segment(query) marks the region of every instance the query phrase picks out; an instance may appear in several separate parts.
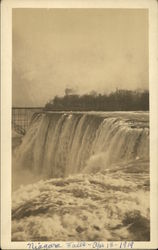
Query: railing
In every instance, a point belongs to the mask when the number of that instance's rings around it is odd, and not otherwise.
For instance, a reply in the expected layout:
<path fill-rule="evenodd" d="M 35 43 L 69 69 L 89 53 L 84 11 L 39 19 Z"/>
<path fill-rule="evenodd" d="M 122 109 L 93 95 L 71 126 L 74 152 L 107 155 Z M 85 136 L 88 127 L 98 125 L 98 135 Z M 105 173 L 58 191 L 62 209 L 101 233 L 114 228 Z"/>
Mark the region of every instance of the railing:
<path fill-rule="evenodd" d="M 13 107 L 12 110 L 12 127 L 16 132 L 21 134 L 25 134 L 28 128 L 32 117 L 34 113 L 40 112 L 44 109 L 40 107 L 31 107 L 27 108 L 23 107 Z"/>

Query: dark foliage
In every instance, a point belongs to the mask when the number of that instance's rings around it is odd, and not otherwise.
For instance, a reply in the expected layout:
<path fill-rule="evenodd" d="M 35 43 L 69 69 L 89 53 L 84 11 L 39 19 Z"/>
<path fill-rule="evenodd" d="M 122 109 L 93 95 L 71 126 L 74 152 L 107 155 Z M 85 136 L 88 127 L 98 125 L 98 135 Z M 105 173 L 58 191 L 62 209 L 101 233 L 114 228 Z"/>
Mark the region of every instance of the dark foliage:
<path fill-rule="evenodd" d="M 137 111 L 142 110 L 146 111 L 149 110 L 149 92 L 146 90 L 142 91 L 120 90 L 117 89 L 115 92 L 111 92 L 110 94 L 93 94 L 91 91 L 91 94 L 80 95 L 74 94 L 68 94 L 62 97 L 55 96 L 54 99 L 45 105 L 45 110 L 50 110 L 77 111 Z"/>

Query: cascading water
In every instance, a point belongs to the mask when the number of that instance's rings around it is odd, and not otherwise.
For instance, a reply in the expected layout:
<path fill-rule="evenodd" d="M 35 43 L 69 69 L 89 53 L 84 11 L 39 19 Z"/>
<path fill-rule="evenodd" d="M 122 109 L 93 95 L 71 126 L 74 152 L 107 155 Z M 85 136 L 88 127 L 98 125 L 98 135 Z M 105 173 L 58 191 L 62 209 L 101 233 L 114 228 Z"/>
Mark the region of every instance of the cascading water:
<path fill-rule="evenodd" d="M 22 139 L 22 143 L 13 150 L 13 194 L 13 209 L 12 220 L 13 218 L 12 236 L 13 240 L 107 240 L 149 240 L 149 128 L 148 113 L 144 112 L 103 112 L 97 113 L 93 112 L 85 113 L 77 112 L 73 113 L 53 112 L 47 112 L 35 115 L 26 134 Z M 47 230 L 43 225 L 43 223 L 49 224 Z M 29 185 L 19 187 L 20 184 L 29 184 Z M 31 225 L 33 225 L 34 231 L 30 230 Z M 21 226 L 23 233 L 20 233 Z M 53 225 L 56 226 L 54 230 Z"/>
<path fill-rule="evenodd" d="M 36 117 L 26 135 L 16 154 L 16 164 L 23 168 L 32 170 L 38 174 L 43 174 L 49 177 L 62 177 L 72 174 L 90 171 L 95 171 L 90 169 L 90 165 L 94 160 L 97 167 L 104 169 L 109 168 L 112 163 L 117 163 L 124 161 L 134 160 L 140 158 L 148 158 L 149 150 L 149 132 L 148 125 L 141 121 L 141 124 L 137 117 L 133 128 L 132 126 L 134 122 L 126 118 L 114 117 L 106 117 L 93 114 L 60 114 L 55 113 L 51 114 L 43 114 L 40 116 Z"/>

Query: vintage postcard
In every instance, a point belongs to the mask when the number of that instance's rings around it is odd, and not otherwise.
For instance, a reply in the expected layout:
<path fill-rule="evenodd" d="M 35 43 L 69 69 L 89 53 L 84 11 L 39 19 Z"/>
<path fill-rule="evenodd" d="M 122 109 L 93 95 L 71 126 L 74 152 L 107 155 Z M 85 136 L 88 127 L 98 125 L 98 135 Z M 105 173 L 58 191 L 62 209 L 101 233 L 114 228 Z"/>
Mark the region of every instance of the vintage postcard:
<path fill-rule="evenodd" d="M 158 233 L 157 201 L 158 189 L 158 131 L 158 103 L 157 70 L 158 8 L 156 0 L 126 0 L 62 1 L 4 0 L 1 5 L 2 21 L 2 45 L 1 112 L 1 174 L 1 249 L 156 249 L 158 245 L 157 237 Z"/>

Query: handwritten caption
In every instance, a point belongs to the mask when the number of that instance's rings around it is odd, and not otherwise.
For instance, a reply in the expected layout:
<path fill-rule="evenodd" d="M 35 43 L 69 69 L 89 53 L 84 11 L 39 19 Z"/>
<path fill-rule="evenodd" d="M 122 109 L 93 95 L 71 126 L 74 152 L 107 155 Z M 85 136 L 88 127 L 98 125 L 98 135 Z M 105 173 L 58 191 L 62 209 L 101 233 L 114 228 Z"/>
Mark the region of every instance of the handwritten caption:
<path fill-rule="evenodd" d="M 27 248 L 30 249 L 34 250 L 35 249 L 132 249 L 134 246 L 134 242 L 132 241 L 114 242 L 107 242 L 107 243 L 95 241 L 93 242 L 86 242 L 83 241 L 79 242 L 64 242 L 58 243 L 42 243 L 38 242 L 38 243 L 31 242 L 27 243 Z"/>

